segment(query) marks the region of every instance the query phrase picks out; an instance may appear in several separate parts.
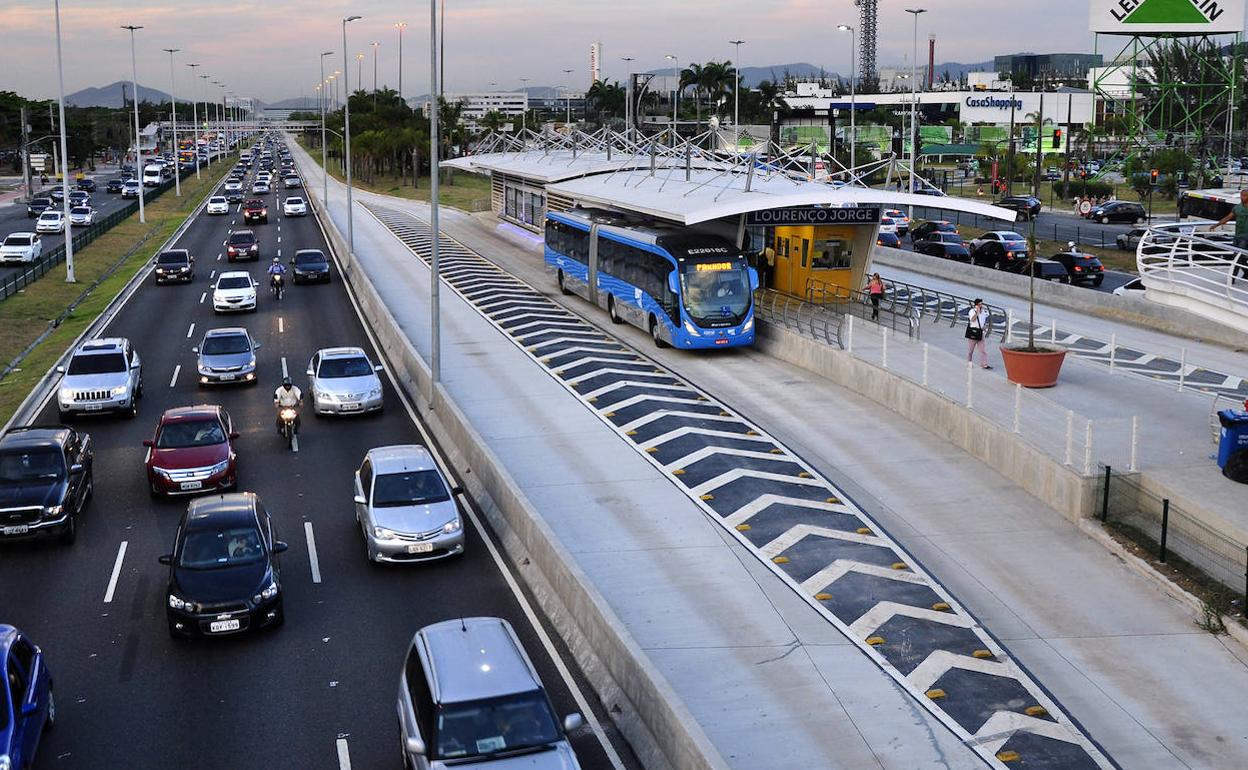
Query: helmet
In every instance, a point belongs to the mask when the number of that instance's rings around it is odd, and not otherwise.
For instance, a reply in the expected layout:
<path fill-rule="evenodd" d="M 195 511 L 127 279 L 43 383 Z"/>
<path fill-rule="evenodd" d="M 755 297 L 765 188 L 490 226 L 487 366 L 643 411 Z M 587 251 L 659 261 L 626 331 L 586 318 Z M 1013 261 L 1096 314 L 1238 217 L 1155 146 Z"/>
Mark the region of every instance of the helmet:
<path fill-rule="evenodd" d="M 277 257 L 274 257 L 272 261 L 274 264 L 278 264 L 280 261 L 281 260 Z"/>
<path fill-rule="evenodd" d="M 282 378 L 282 386 L 288 388 L 292 386 L 292 379 L 288 376 Z"/>

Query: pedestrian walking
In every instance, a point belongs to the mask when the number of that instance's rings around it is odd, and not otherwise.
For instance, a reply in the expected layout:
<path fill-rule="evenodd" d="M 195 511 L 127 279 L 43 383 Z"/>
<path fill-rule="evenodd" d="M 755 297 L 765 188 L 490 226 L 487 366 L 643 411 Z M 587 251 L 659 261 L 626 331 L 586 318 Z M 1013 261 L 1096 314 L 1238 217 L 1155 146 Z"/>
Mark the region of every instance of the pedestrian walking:
<path fill-rule="evenodd" d="M 983 369 L 991 369 L 988 360 L 985 340 L 990 324 L 989 313 L 981 298 L 976 298 L 967 315 L 967 325 L 964 335 L 968 342 L 967 362 L 972 362 L 977 348 L 980 355 L 980 364 Z"/>
<path fill-rule="evenodd" d="M 879 272 L 873 274 L 867 286 L 869 296 L 872 308 L 871 320 L 878 320 L 879 316 L 879 306 L 885 290 L 884 284 Z"/>
<path fill-rule="evenodd" d="M 1233 240 L 1233 247 L 1242 250 L 1248 250 L 1248 189 L 1240 190 L 1240 203 L 1234 206 L 1230 212 L 1215 224 L 1209 227 L 1210 231 L 1221 227 L 1233 219 L 1235 223 L 1235 230 Z M 1232 268 L 1232 278 L 1237 274 L 1242 278 L 1248 278 L 1248 255 L 1242 252 L 1235 254 L 1235 262 Z"/>

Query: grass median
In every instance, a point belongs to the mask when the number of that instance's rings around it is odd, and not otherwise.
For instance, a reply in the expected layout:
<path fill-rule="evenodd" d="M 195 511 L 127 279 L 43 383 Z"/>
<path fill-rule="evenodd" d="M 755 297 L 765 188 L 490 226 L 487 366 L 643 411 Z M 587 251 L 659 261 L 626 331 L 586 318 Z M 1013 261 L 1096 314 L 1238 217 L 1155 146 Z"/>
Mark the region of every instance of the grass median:
<path fill-rule="evenodd" d="M 197 180 L 192 176 L 183 180 L 181 198 L 169 190 L 145 207 L 147 223 L 140 223 L 137 212 L 86 246 L 75 252 L 75 283 L 65 283 L 65 266 L 59 266 L 39 280 L 0 304 L 0 361 L 10 363 L 48 330 L 49 326 L 89 288 L 112 268 L 117 268 L 87 295 L 58 326 L 32 349 L 23 361 L 0 382 L 0 423 L 7 422 L 28 394 L 69 345 L 97 317 L 139 270 L 153 258 L 156 252 L 216 186 L 225 170 L 232 165 L 232 157 L 214 165 Z"/>

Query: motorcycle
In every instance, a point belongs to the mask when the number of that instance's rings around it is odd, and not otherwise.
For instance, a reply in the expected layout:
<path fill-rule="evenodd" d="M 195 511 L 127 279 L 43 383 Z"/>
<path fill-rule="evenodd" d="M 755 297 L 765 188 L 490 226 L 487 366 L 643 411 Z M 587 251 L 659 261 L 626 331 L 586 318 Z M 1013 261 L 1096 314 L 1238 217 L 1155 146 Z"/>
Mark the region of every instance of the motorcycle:
<path fill-rule="evenodd" d="M 284 292 L 284 277 L 280 274 L 275 274 L 271 276 L 270 285 L 271 293 L 280 301 Z"/>
<path fill-rule="evenodd" d="M 294 449 L 294 438 L 298 430 L 298 412 L 296 408 L 292 407 L 284 407 L 279 410 L 279 418 L 281 422 L 280 429 L 280 433 L 286 440 L 288 448 Z"/>

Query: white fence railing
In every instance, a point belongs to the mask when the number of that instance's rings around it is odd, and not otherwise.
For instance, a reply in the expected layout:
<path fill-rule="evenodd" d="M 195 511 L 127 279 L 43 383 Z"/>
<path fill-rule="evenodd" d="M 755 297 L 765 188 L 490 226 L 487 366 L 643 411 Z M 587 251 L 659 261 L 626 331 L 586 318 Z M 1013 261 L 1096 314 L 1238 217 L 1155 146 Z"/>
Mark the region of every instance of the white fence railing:
<path fill-rule="evenodd" d="M 1179 293 L 1193 299 L 1216 303 L 1220 308 L 1241 314 L 1248 320 L 1248 250 L 1234 246 L 1226 235 L 1209 232 L 1206 224 L 1175 223 L 1152 226 L 1141 239 L 1137 249 L 1137 266 L 1147 289 Z"/>

